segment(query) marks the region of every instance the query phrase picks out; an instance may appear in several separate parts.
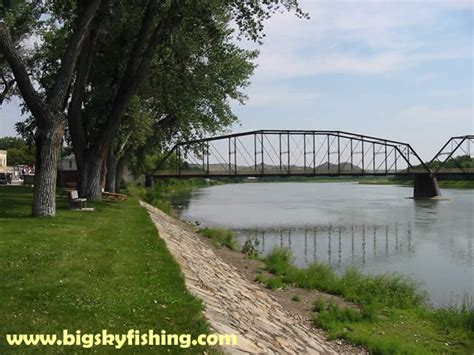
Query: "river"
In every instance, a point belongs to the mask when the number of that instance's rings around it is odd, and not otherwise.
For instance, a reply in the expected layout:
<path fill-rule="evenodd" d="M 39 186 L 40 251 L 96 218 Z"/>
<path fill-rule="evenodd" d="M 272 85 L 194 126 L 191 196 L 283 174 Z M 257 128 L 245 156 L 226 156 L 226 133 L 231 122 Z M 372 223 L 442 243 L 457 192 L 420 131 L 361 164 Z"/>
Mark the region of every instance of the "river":
<path fill-rule="evenodd" d="M 355 267 L 365 273 L 377 274 L 391 272 L 402 273 L 420 282 L 422 288 L 429 292 L 431 305 L 438 306 L 460 304 L 465 296 L 474 297 L 474 247 L 473 218 L 474 190 L 443 189 L 442 193 L 446 200 L 414 200 L 409 198 L 412 194 L 412 188 L 392 185 L 365 185 L 354 183 L 306 183 L 280 182 L 276 183 L 253 183 L 218 185 L 197 189 L 188 196 L 177 200 L 181 208 L 181 218 L 194 222 L 198 221 L 204 226 L 218 226 L 234 230 L 241 245 L 249 238 L 258 239 L 260 252 L 264 255 L 277 246 L 288 247 L 293 251 L 295 265 L 302 266 L 314 262 L 329 263 L 338 273 L 349 267 Z"/>

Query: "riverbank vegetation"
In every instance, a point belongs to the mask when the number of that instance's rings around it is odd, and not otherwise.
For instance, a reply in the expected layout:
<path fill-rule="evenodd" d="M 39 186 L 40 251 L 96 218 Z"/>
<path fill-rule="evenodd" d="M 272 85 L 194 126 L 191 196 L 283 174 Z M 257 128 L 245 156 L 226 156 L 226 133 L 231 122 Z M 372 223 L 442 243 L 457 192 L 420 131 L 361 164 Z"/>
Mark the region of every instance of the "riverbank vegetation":
<path fill-rule="evenodd" d="M 234 182 L 242 183 L 257 183 L 280 182 L 290 182 L 313 183 L 352 183 L 364 185 L 396 185 L 400 186 L 413 187 L 414 183 L 413 178 L 407 177 L 359 177 L 343 176 L 341 177 L 263 177 L 250 180 L 242 179 Z M 474 189 L 474 180 L 470 179 L 460 179 L 456 180 L 452 179 L 445 180 L 441 178 L 438 178 L 438 184 L 440 188 L 467 189 Z"/>
<path fill-rule="evenodd" d="M 239 250 L 238 244 L 232 231 L 219 228 L 211 228 L 207 227 L 199 230 L 199 233 L 205 237 L 210 239 L 215 246 L 218 247 L 226 246 L 228 248 L 232 250 Z"/>
<path fill-rule="evenodd" d="M 67 328 L 72 332 L 79 330 L 84 333 L 100 333 L 104 328 L 110 333 L 122 334 L 133 328 L 142 332 L 152 329 L 156 332 L 164 330 L 168 333 L 189 333 L 194 336 L 210 331 L 201 313 L 203 308 L 200 300 L 190 295 L 185 286 L 179 267 L 160 238 L 146 211 L 140 207 L 136 198 L 131 197 L 125 202 L 103 202 L 89 203 L 95 210 L 91 212 L 68 210 L 66 198 L 57 197 L 58 209 L 56 219 L 40 219 L 31 217 L 32 188 L 12 186 L 0 187 L 0 296 L 0 353 L 10 353 L 13 349 L 6 344 L 5 333 L 39 333 L 62 334 L 62 330 Z M 178 350 L 188 354 L 215 350 L 202 348 L 178 349 L 174 347 L 140 347 L 140 353 L 174 353 Z M 40 347 L 22 347 L 15 349 L 22 353 L 33 353 L 55 351 Z M 78 348 L 70 347 L 61 351 L 79 352 Z"/>
<path fill-rule="evenodd" d="M 438 184 L 440 188 L 445 188 L 464 189 L 474 189 L 474 180 L 438 180 Z"/>
<path fill-rule="evenodd" d="M 176 198 L 183 194 L 189 195 L 193 189 L 197 188 L 221 183 L 222 182 L 199 178 L 193 178 L 184 180 L 176 179 L 167 179 L 159 180 L 154 184 L 153 188 L 147 188 L 136 185 L 131 185 L 127 186 L 127 192 L 142 199 L 146 202 L 158 208 L 168 214 L 172 214 L 171 200 Z"/>
<path fill-rule="evenodd" d="M 342 297 L 346 301 L 352 302 L 353 306 L 343 307 L 332 301 L 320 299 L 313 306 L 315 324 L 326 330 L 331 338 L 343 338 L 355 344 L 366 346 L 372 353 L 465 353 L 474 348 L 474 307 L 467 298 L 462 306 L 437 309 L 433 309 L 428 306 L 426 293 L 420 290 L 415 282 L 403 276 L 394 274 L 376 275 L 364 275 L 355 269 L 348 269 L 341 275 L 337 275 L 329 265 L 316 263 L 301 269 L 293 265 L 291 253 L 288 249 L 276 248 L 263 259 L 266 271 L 273 275 L 267 278 L 260 274 L 257 281 L 264 283 L 268 288 L 275 289 L 291 286 L 311 290 L 318 290 Z"/>
<path fill-rule="evenodd" d="M 395 177 L 391 178 L 390 177 L 384 178 L 376 177 L 378 178 L 361 178 L 356 181 L 360 184 L 369 185 L 395 185 L 412 187 L 414 183 L 412 179 L 408 178 L 399 178 Z M 467 189 L 474 189 L 474 180 L 463 179 L 455 180 L 448 180 L 438 179 L 438 185 L 440 188 Z"/>

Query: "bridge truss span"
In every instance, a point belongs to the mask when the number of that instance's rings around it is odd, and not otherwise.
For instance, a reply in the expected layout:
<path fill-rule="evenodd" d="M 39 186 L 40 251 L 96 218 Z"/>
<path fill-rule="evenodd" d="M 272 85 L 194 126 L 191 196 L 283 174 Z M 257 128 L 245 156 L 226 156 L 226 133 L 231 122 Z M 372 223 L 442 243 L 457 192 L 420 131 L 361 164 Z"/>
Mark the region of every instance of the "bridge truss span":
<path fill-rule="evenodd" d="M 391 140 L 341 131 L 291 130 L 260 130 L 226 135 L 180 143 L 173 148 L 174 165 L 167 164 L 165 170 L 156 171 L 156 177 L 228 177 L 241 176 L 245 177 L 272 176 L 326 176 L 399 175 L 428 174 L 432 173 L 409 144 Z"/>
<path fill-rule="evenodd" d="M 474 173 L 473 169 L 462 165 L 463 162 L 470 162 L 474 161 L 474 135 L 465 135 L 461 136 L 451 137 L 437 153 L 429 163 L 429 165 L 433 170 L 434 174 L 438 174 L 441 172 L 448 174 L 451 172 L 457 173 L 458 172 L 465 175 Z"/>

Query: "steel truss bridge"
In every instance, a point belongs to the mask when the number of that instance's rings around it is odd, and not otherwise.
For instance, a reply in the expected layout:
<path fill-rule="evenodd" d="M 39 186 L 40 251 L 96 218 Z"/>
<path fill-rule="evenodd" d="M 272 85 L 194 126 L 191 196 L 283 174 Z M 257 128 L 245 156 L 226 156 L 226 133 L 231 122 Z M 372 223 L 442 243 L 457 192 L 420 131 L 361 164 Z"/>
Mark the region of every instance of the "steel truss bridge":
<path fill-rule="evenodd" d="M 410 144 L 387 139 L 340 131 L 296 130 L 260 130 L 219 136 L 179 143 L 173 147 L 161 165 L 168 168 L 156 170 L 154 178 L 221 177 L 256 177 L 271 176 L 275 177 L 294 176 L 406 176 L 429 175 L 430 177 L 442 175 L 452 175 L 474 176 L 474 169 L 463 168 L 454 158 L 461 155 L 473 160 L 474 134 L 450 138 L 435 156 L 429 164 L 424 163 Z"/>

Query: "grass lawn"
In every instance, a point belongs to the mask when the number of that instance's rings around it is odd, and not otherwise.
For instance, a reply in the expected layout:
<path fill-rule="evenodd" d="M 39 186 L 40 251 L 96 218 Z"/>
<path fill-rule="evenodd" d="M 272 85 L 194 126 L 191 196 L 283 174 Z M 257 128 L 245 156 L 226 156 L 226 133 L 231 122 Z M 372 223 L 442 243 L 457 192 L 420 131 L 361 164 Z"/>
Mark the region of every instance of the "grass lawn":
<path fill-rule="evenodd" d="M 4 334 L 15 333 L 41 333 L 62 334 L 62 329 L 67 329 L 72 333 L 79 329 L 82 333 L 100 333 L 103 328 L 110 333 L 126 333 L 130 328 L 146 332 L 151 328 L 157 333 L 164 329 L 168 333 L 189 333 L 195 335 L 210 332 L 201 314 L 202 303 L 187 292 L 179 267 L 166 248 L 145 210 L 140 207 L 136 198 L 121 203 L 105 202 L 88 204 L 95 208 L 95 212 L 83 212 L 67 210 L 65 198 L 58 198 L 57 217 L 40 219 L 30 217 L 32 189 L 23 187 L 0 187 L 0 354 L 11 353 L 34 353 L 83 352 L 109 353 L 115 350 L 111 347 L 96 347 L 84 350 L 78 347 L 43 346 L 39 347 L 12 347 L 7 344 Z M 131 347 L 124 345 L 125 353 L 203 353 L 203 348 L 182 349 L 178 347 Z"/>

